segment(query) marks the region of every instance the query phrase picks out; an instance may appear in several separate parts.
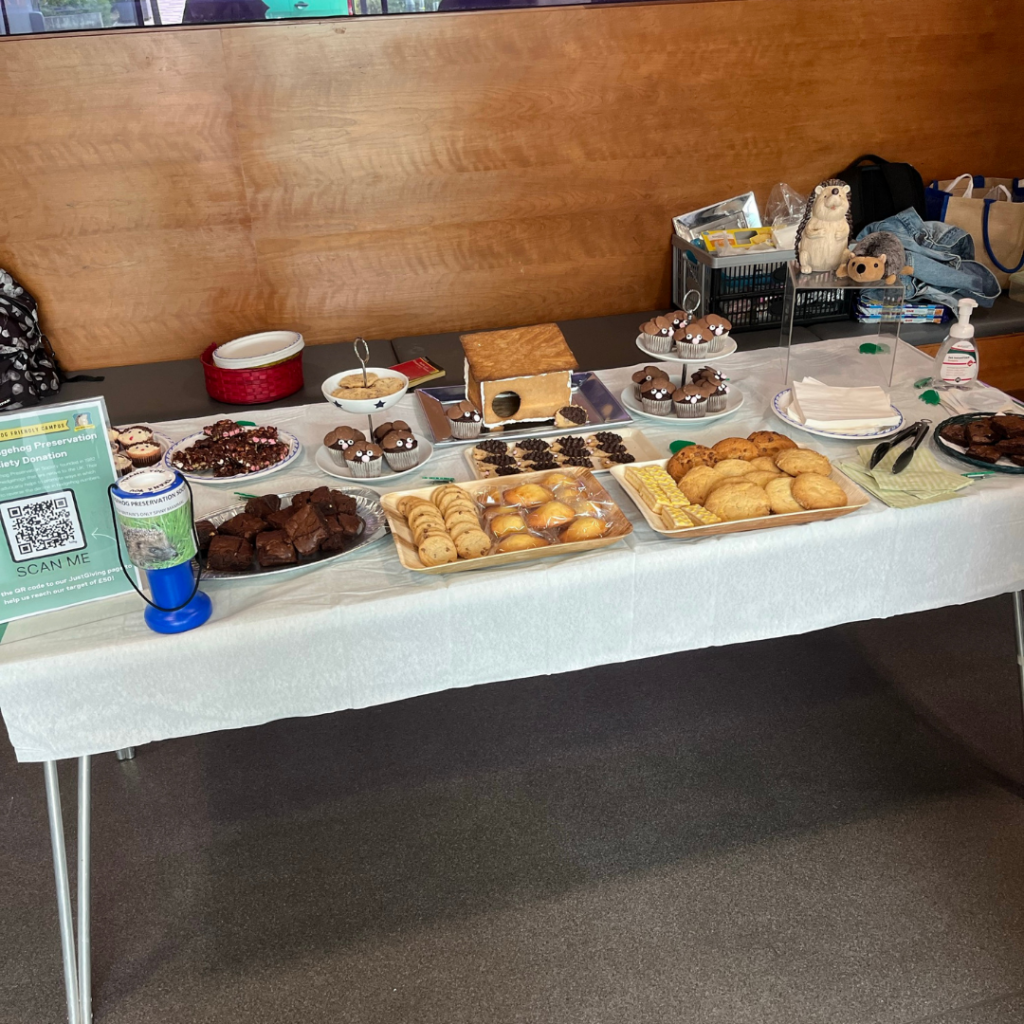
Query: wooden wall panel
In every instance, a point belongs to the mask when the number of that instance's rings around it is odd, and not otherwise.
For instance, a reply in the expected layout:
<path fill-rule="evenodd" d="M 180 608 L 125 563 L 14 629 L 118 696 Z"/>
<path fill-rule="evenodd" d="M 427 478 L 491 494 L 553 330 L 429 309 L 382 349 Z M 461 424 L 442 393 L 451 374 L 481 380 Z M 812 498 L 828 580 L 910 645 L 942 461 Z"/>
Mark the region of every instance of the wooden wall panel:
<path fill-rule="evenodd" d="M 0 152 L 0 256 L 43 300 L 47 324 L 67 365 L 80 367 L 192 356 L 211 341 L 263 326 L 300 328 L 311 342 L 480 328 L 652 308 L 668 301 L 670 215 L 753 187 L 761 200 L 780 179 L 804 189 L 869 149 L 914 162 L 927 177 L 961 172 L 1022 173 L 1024 150 L 1017 99 L 1018 42 L 1024 32 L 1024 5 L 1002 0 L 984 5 L 955 0 L 739 0 L 733 3 L 635 4 L 174 30 L 0 41 L 0 84 L 15 89 L 16 146 Z"/>

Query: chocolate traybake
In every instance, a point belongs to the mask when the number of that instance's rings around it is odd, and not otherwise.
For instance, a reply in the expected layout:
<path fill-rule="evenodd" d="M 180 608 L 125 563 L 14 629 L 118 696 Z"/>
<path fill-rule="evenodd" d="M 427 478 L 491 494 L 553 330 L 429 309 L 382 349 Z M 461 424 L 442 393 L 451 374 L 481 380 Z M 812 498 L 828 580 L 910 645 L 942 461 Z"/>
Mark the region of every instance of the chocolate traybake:
<path fill-rule="evenodd" d="M 244 511 L 228 519 L 217 528 L 208 520 L 197 520 L 196 528 L 207 569 L 216 571 L 242 573 L 252 571 L 255 562 L 261 568 L 272 568 L 305 562 L 320 554 L 332 554 L 345 550 L 366 526 L 356 512 L 357 504 L 355 498 L 339 490 L 320 487 L 312 491 L 297 492 L 286 506 L 277 494 L 249 498 Z"/>

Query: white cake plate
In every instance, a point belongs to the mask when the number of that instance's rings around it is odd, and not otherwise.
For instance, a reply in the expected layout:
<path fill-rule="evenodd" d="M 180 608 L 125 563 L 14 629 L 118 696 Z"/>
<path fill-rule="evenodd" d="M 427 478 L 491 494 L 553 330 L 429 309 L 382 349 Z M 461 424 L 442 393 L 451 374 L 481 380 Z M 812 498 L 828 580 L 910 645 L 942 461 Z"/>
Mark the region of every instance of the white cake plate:
<path fill-rule="evenodd" d="M 898 408 L 891 406 L 894 413 L 900 418 L 896 425 L 879 429 L 855 431 L 830 431 L 809 427 L 789 415 L 790 389 L 786 388 L 776 394 L 772 402 L 772 410 L 777 417 L 790 427 L 813 435 L 835 440 L 862 441 L 880 439 L 896 433 L 903 427 L 904 417 Z"/>
<path fill-rule="evenodd" d="M 381 474 L 376 477 L 357 477 L 335 462 L 327 448 L 321 444 L 314 459 L 317 468 L 331 476 L 370 487 L 390 485 L 392 480 L 404 477 L 421 469 L 432 456 L 434 448 L 431 442 L 421 435 L 414 434 L 418 442 L 417 451 L 420 457 L 417 463 L 409 469 L 395 472 L 388 464 L 385 456 L 382 460 L 383 464 Z"/>
<path fill-rule="evenodd" d="M 670 353 L 655 353 L 644 346 L 639 335 L 636 340 L 637 347 L 654 361 L 670 361 L 684 363 L 712 363 L 723 360 L 736 352 L 738 347 L 737 342 L 730 335 L 724 338 L 723 347 L 717 351 L 695 356 L 679 357 L 674 346 Z"/>
<path fill-rule="evenodd" d="M 703 417 L 691 418 L 681 418 L 676 416 L 674 409 L 664 416 L 650 413 L 644 411 L 640 400 L 635 397 L 633 385 L 631 384 L 623 390 L 620 399 L 621 403 L 635 416 L 639 416 L 662 424 L 685 425 L 691 425 L 698 426 L 731 415 L 740 409 L 744 403 L 744 395 L 732 387 L 726 397 L 726 408 L 716 413 L 706 413 Z"/>

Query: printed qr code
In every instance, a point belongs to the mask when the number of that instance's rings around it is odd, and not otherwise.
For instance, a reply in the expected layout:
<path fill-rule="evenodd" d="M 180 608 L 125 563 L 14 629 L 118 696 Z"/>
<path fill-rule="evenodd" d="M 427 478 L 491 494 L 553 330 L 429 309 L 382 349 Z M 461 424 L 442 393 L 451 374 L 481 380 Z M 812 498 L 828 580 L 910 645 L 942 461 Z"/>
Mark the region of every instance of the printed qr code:
<path fill-rule="evenodd" d="M 0 503 L 0 521 L 13 561 L 21 562 L 36 558 L 52 556 L 84 548 L 86 544 L 73 490 L 63 490 Z"/>

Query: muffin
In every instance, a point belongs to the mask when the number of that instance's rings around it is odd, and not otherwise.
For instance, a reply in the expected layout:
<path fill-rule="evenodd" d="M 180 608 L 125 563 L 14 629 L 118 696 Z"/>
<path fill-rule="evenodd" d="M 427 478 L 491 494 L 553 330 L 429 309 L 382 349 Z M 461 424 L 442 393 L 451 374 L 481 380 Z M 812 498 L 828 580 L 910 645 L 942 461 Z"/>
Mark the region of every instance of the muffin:
<path fill-rule="evenodd" d="M 726 379 L 722 373 L 710 366 L 705 366 L 691 374 L 691 382 L 697 384 L 703 381 L 708 381 L 717 384 L 724 382 Z"/>
<path fill-rule="evenodd" d="M 670 320 L 673 332 L 682 328 L 690 321 L 690 317 L 685 311 L 677 310 L 665 315 Z"/>
<path fill-rule="evenodd" d="M 155 464 L 160 460 L 162 452 L 160 446 L 153 441 L 132 444 L 126 447 L 125 453 L 135 467 L 147 467 Z"/>
<path fill-rule="evenodd" d="M 664 416 L 670 414 L 672 410 L 672 397 L 674 388 L 670 381 L 666 379 L 654 379 L 644 384 L 641 389 L 641 402 L 644 412 L 651 414 Z"/>
<path fill-rule="evenodd" d="M 127 455 L 121 453 L 114 455 L 114 465 L 119 477 L 130 471 L 134 468 L 132 461 Z"/>
<path fill-rule="evenodd" d="M 722 346 L 732 326 L 731 322 L 727 319 L 716 314 L 707 314 L 703 319 L 705 324 L 712 335 L 713 339 L 721 339 L 718 349 L 712 349 L 717 352 Z"/>
<path fill-rule="evenodd" d="M 450 425 L 452 436 L 461 439 L 471 439 L 479 436 L 482 426 L 482 415 L 469 400 L 460 402 L 448 407 L 445 411 Z"/>
<path fill-rule="evenodd" d="M 327 434 L 323 439 L 323 443 L 328 450 L 334 462 L 340 466 L 346 466 L 345 452 L 355 444 L 366 440 L 365 436 L 361 430 L 348 426 L 340 426 Z"/>
<path fill-rule="evenodd" d="M 401 472 L 411 469 L 416 466 L 419 459 L 418 442 L 412 432 L 406 429 L 394 429 L 384 436 L 379 444 L 390 468 L 396 472 Z"/>
<path fill-rule="evenodd" d="M 117 437 L 118 442 L 126 449 L 135 444 L 152 442 L 153 438 L 153 431 L 146 427 L 137 425 L 120 432 Z"/>
<path fill-rule="evenodd" d="M 672 319 L 660 316 L 640 325 L 640 339 L 645 348 L 659 354 L 667 354 L 672 351 L 673 339 Z"/>
<path fill-rule="evenodd" d="M 345 464 L 352 476 L 360 478 L 371 478 L 380 476 L 383 465 L 383 452 L 379 446 L 371 442 L 362 441 L 350 446 L 344 453 Z"/>
<path fill-rule="evenodd" d="M 632 380 L 634 387 L 634 396 L 639 402 L 641 399 L 641 389 L 644 384 L 655 379 L 668 379 L 668 375 L 658 367 L 654 366 L 647 366 L 640 370 L 635 372 L 632 376 Z"/>
<path fill-rule="evenodd" d="M 727 405 L 728 387 L 724 382 L 716 384 L 711 381 L 707 381 L 702 385 L 697 386 L 703 387 L 708 401 L 707 410 L 710 413 L 715 413 L 723 411 Z"/>
<path fill-rule="evenodd" d="M 673 392 L 672 401 L 678 418 L 703 418 L 708 410 L 708 399 L 698 385 L 690 384 Z"/>

